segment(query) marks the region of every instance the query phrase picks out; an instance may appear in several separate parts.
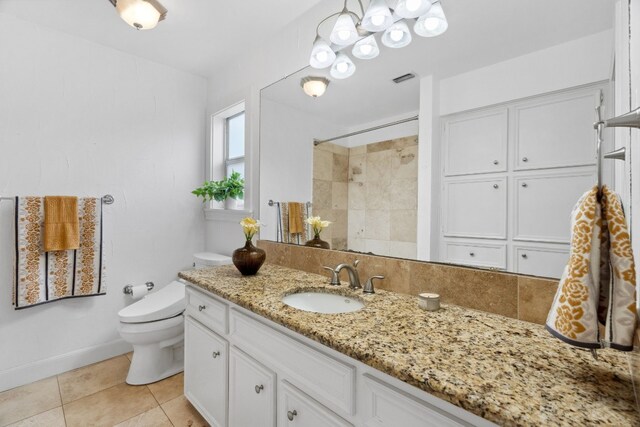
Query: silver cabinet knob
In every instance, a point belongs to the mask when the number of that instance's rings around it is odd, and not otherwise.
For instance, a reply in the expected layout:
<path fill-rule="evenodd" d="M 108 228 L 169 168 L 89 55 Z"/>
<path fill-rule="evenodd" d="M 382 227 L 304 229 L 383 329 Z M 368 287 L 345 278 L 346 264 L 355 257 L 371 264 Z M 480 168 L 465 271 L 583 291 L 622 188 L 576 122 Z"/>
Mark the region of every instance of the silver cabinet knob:
<path fill-rule="evenodd" d="M 291 411 L 288 411 L 287 413 L 287 417 L 289 421 L 293 421 L 294 417 L 297 416 L 297 411 L 295 410 Z"/>
<path fill-rule="evenodd" d="M 199 305 L 198 308 L 200 312 L 206 309 L 206 306 L 204 305 Z"/>
<path fill-rule="evenodd" d="M 472 258 L 473 256 L 474 258 L 475 254 L 474 252 L 470 252 L 469 254 Z"/>
<path fill-rule="evenodd" d="M 258 395 L 264 388 L 264 386 L 262 385 L 256 385 L 255 387 L 255 391 Z"/>
<path fill-rule="evenodd" d="M 499 163 L 499 161 L 498 160 L 494 160 L 493 163 L 494 165 L 498 165 Z"/>
<path fill-rule="evenodd" d="M 524 259 L 527 259 L 528 258 L 527 254 L 524 253 L 520 256 Z"/>
<path fill-rule="evenodd" d="M 498 184 L 494 184 L 493 187 L 494 189 L 498 189 L 499 187 L 499 185 Z"/>
<path fill-rule="evenodd" d="M 524 188 L 527 188 L 528 186 L 528 184 L 527 183 L 523 183 L 520 185 Z"/>
<path fill-rule="evenodd" d="M 220 351 L 216 351 L 212 353 L 212 356 L 214 359 L 220 356 L 221 352 L 220 354 Z"/>
<path fill-rule="evenodd" d="M 529 159 L 527 157 L 523 157 L 522 160 L 522 162 L 528 162 Z"/>

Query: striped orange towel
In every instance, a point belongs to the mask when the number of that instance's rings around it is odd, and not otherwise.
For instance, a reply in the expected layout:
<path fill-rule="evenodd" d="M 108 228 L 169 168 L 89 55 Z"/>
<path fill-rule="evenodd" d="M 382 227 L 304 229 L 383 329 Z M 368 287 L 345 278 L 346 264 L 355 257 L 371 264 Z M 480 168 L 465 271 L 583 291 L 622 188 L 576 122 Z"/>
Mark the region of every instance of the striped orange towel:
<path fill-rule="evenodd" d="M 79 249 L 79 229 L 78 206 L 78 198 L 71 196 L 48 196 L 44 198 L 44 227 L 43 244 L 45 252 L 76 249 Z"/>
<path fill-rule="evenodd" d="M 289 233 L 294 234 L 304 233 L 303 216 L 303 208 L 302 203 L 296 202 L 288 202 L 289 212 Z"/>

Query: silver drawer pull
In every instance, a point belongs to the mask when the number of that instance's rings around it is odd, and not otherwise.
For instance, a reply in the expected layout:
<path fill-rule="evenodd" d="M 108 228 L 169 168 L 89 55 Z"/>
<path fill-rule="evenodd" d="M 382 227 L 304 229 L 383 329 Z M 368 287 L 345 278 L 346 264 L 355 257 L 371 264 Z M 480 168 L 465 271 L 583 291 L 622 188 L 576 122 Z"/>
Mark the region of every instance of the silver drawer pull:
<path fill-rule="evenodd" d="M 289 421 L 293 421 L 294 417 L 298 415 L 296 410 L 292 410 L 294 411 L 288 411 L 287 413 L 287 417 Z"/>
<path fill-rule="evenodd" d="M 528 186 L 528 184 L 527 183 L 523 183 L 520 185 L 524 188 L 527 188 Z"/>
<path fill-rule="evenodd" d="M 475 254 L 474 252 L 470 252 L 469 254 L 472 258 L 473 256 L 474 258 Z"/>
<path fill-rule="evenodd" d="M 528 258 L 527 254 L 523 254 L 520 256 L 524 259 L 527 259 Z"/>
<path fill-rule="evenodd" d="M 212 353 L 212 356 L 214 359 L 220 356 L 221 355 L 220 351 L 216 351 Z"/>
<path fill-rule="evenodd" d="M 498 189 L 499 187 L 499 185 L 498 184 L 494 184 L 493 187 L 494 189 Z"/>
<path fill-rule="evenodd" d="M 494 160 L 493 163 L 494 165 L 498 165 L 499 163 L 499 161 L 498 160 Z"/>
<path fill-rule="evenodd" d="M 205 308 L 206 310 L 206 306 L 204 305 L 199 305 L 198 308 L 200 312 L 204 310 Z"/>
<path fill-rule="evenodd" d="M 522 160 L 522 162 L 528 162 L 529 159 L 527 157 L 523 157 Z"/>
<path fill-rule="evenodd" d="M 256 385 L 255 387 L 255 391 L 258 395 L 264 388 L 264 386 L 262 385 Z"/>

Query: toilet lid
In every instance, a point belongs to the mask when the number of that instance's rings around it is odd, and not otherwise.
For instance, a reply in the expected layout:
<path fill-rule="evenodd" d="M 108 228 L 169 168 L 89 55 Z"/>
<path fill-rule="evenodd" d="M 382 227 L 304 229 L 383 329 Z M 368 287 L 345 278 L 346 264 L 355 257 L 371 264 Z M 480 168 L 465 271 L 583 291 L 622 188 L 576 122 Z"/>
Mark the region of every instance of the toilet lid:
<path fill-rule="evenodd" d="M 215 253 L 205 252 L 201 252 L 203 253 L 198 253 L 194 254 L 194 258 L 196 262 L 203 265 L 212 266 L 227 265 L 232 263 L 231 257 Z"/>
<path fill-rule="evenodd" d="M 155 321 L 169 318 L 177 315 L 181 313 L 185 310 L 185 287 L 184 283 L 174 281 L 156 292 L 153 292 L 147 295 L 140 300 L 120 310 L 118 314 L 121 322 L 126 323 L 138 323 Z"/>

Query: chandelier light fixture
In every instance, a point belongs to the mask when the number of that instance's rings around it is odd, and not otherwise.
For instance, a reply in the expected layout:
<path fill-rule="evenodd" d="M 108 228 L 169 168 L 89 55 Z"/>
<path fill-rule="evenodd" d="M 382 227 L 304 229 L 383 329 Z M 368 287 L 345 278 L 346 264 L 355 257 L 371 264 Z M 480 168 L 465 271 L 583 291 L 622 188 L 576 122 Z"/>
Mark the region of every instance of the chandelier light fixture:
<path fill-rule="evenodd" d="M 391 8 L 385 0 L 371 0 L 366 11 L 363 6 L 362 0 L 358 0 L 360 15 L 348 9 L 346 0 L 342 10 L 327 17 L 318 24 L 309 62 L 312 68 L 321 69 L 329 67 L 331 76 L 337 79 L 346 79 L 355 73 L 356 66 L 345 52 L 347 47 L 352 46 L 351 53 L 355 58 L 366 60 L 376 58 L 380 53 L 377 37 L 382 44 L 391 48 L 401 48 L 411 43 L 412 39 L 411 26 L 416 35 L 423 37 L 434 37 L 443 34 L 449 27 L 440 0 L 396 0 Z M 327 40 L 320 36 L 320 26 L 335 16 L 337 18 Z"/>
<path fill-rule="evenodd" d="M 160 21 L 165 19 L 168 11 L 158 0 L 109 0 L 116 9 L 121 18 L 131 26 L 139 30 L 146 30 L 155 28 Z"/>

